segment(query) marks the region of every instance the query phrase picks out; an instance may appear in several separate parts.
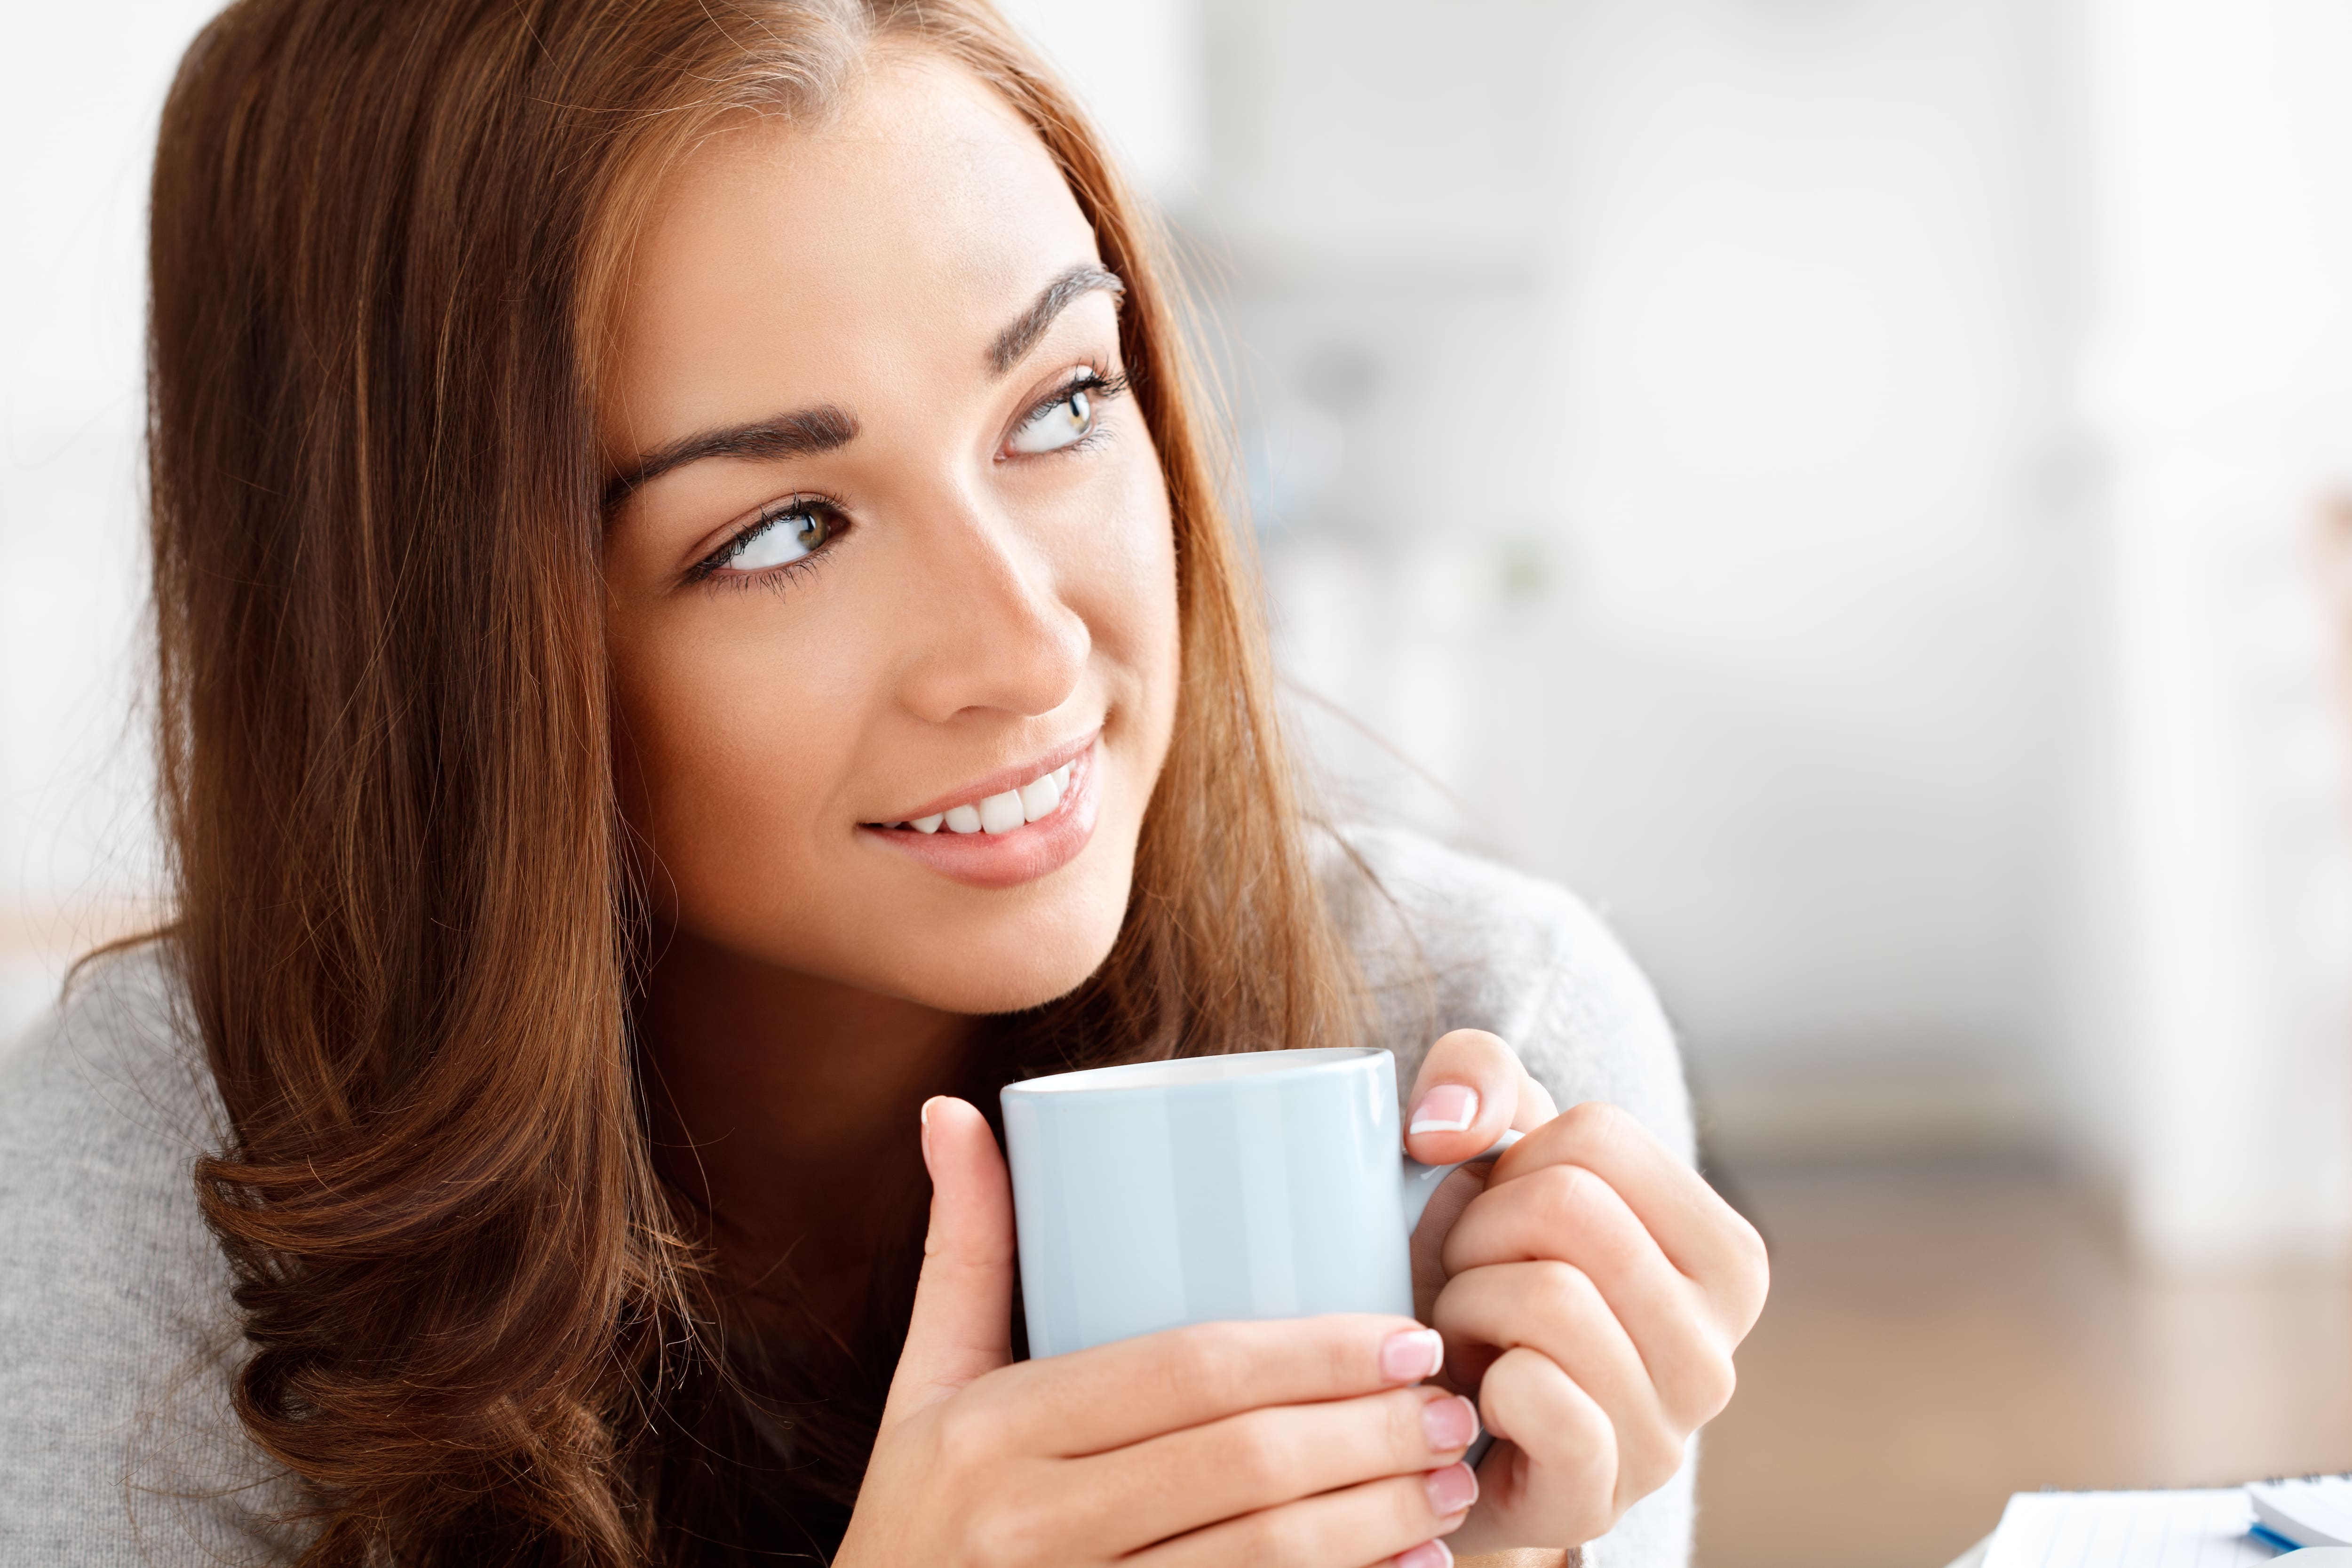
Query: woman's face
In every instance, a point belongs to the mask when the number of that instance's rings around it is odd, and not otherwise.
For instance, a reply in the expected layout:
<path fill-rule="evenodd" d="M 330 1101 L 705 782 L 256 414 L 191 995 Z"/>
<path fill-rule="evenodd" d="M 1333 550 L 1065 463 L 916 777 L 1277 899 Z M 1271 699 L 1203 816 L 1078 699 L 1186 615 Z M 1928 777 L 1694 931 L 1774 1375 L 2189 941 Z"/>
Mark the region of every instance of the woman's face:
<path fill-rule="evenodd" d="M 634 254 L 599 425 L 617 486 L 604 551 L 624 809 L 654 868 L 654 897 L 682 934 L 759 963 L 956 1012 L 1033 1006 L 1071 989 L 1101 963 L 1122 921 L 1140 821 L 1169 743 L 1177 672 L 1176 588 L 1170 507 L 1151 439 L 1121 379 L 1117 281 L 1102 269 L 1093 234 L 1040 140 L 987 87 L 940 59 L 881 54 L 835 113 L 809 127 L 749 121 L 704 144 L 672 174 Z"/>

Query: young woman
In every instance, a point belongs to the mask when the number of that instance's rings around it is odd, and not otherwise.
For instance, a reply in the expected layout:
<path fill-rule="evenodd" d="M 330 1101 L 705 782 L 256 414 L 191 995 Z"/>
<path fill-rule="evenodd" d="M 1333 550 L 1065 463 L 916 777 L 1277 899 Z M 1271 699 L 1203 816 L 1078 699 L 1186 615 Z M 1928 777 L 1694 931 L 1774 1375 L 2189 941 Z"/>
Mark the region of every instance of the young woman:
<path fill-rule="evenodd" d="M 12 1562 L 404 1563 L 1275 1564 L 1337 1568 L 1594 1542 L 1597 1562 L 1666 1565 L 1687 1550 L 1686 1439 L 1722 1405 L 1765 1282 L 1759 1240 L 1695 1175 L 1674 1047 L 1640 976 L 1568 895 L 1397 833 L 1323 831 L 1302 818 L 1271 712 L 1255 607 L 1152 238 L 1077 114 L 980 0 L 242 0 L 191 47 L 165 112 L 153 190 L 152 458 L 163 783 L 179 903 L 166 933 L 91 963 L 0 1084 L 0 1555 Z M 1400 1056 L 1415 1156 L 1444 1162 L 1525 1131 L 1487 1178 L 1455 1177 L 1415 1241 L 1425 1321 L 1350 1317 L 1186 1329 L 1039 1362 L 1021 1358 L 1008 1184 L 985 1111 L 1011 1079 L 1112 1060 L 1368 1040 Z M 1460 1461 L 1480 1424 L 1499 1438 L 1475 1477 Z"/>

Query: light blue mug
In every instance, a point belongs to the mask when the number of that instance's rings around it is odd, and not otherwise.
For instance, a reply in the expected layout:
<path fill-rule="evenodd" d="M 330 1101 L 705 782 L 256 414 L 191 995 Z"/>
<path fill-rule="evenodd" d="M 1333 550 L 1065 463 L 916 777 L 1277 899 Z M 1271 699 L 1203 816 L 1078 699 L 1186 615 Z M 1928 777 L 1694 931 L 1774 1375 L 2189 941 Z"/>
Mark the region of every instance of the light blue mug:
<path fill-rule="evenodd" d="M 1034 1356 L 1056 1354 L 1175 1326 L 1215 1321 L 1278 1319 L 1339 1311 L 1413 1313 L 1408 1240 L 1436 1185 L 1455 1165 L 1423 1165 L 1402 1155 L 1393 1057 L 1382 1048 L 1340 1047 L 1236 1054 L 1125 1065 L 1030 1079 L 1002 1089 L 1029 1348 Z M 1476 1159 L 1493 1158 L 1519 1136 L 1509 1132 Z"/>

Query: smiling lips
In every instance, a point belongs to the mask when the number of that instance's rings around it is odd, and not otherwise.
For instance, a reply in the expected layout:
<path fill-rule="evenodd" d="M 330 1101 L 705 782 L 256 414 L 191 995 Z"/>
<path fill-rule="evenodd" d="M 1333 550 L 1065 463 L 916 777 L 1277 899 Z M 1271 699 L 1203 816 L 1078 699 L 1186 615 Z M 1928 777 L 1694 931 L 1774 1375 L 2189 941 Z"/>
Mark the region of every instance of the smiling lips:
<path fill-rule="evenodd" d="M 897 822 L 867 823 L 863 830 L 953 880 L 980 888 L 1004 889 L 1040 879 L 1077 858 L 1092 837 L 1099 805 L 1098 732 L 1073 755 L 1019 785 L 973 796 L 929 814 Z"/>
<path fill-rule="evenodd" d="M 889 826 L 926 835 L 935 834 L 944 826 L 949 832 L 959 834 L 1003 834 L 1050 816 L 1062 803 L 1075 763 L 1069 762 L 1015 789 L 988 795 L 974 803 L 960 804 L 939 813 Z"/>

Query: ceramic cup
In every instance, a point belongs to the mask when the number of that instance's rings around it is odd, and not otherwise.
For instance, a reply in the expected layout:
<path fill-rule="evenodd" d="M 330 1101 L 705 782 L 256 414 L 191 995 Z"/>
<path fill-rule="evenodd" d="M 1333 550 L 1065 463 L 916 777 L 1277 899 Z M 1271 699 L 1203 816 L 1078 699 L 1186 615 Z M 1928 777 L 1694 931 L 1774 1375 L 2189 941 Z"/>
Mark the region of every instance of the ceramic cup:
<path fill-rule="evenodd" d="M 1454 1165 L 1425 1166 L 1402 1155 L 1392 1056 L 1381 1048 L 1342 1047 L 1228 1055 L 1126 1065 L 1036 1079 L 1005 1087 L 1001 1095 L 1014 1200 L 1024 1303 L 1032 1355 L 1057 1354 L 1166 1328 L 1213 1321 L 1277 1319 L 1338 1311 L 1413 1312 L 1408 1240 L 1433 1191 Z M 1513 1131 L 1476 1158 L 1491 1158 L 1518 1137 Z"/>

